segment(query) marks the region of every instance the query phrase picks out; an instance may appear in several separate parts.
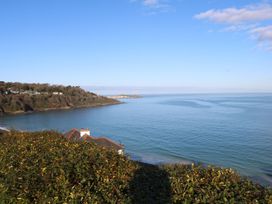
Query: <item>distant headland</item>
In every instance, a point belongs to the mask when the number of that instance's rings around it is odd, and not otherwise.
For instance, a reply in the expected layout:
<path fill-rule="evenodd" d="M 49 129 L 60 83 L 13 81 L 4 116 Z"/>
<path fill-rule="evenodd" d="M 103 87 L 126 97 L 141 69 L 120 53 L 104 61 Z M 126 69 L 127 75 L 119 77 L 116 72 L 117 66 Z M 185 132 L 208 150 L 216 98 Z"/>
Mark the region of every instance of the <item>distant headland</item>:
<path fill-rule="evenodd" d="M 14 114 L 30 112 L 37 111 L 45 111 L 50 110 L 65 109 L 78 108 L 99 106 L 108 105 L 119 104 L 120 102 L 115 99 L 97 95 L 91 92 L 87 92 L 78 86 L 70 86 L 54 85 L 34 83 L 17 83 L 6 82 L 0 81 L 0 115 L 9 114 Z"/>
<path fill-rule="evenodd" d="M 119 95 L 115 95 L 107 96 L 108 98 L 115 99 L 131 99 L 142 98 L 142 96 L 140 95 L 130 95 L 123 94 Z"/>

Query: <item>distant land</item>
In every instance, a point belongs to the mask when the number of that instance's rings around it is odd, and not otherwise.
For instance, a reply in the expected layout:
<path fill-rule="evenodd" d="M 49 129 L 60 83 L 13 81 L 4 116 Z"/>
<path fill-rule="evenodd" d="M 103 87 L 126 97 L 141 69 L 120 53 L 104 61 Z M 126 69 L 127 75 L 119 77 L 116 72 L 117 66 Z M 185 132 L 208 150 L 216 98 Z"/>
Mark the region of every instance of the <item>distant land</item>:
<path fill-rule="evenodd" d="M 115 99 L 131 99 L 142 98 L 142 96 L 138 95 L 130 95 L 123 94 L 119 95 L 115 95 L 107 96 L 108 98 Z"/>
<path fill-rule="evenodd" d="M 16 83 L 6 82 L 0 81 L 0 115 L 8 114 L 27 113 L 25 112 L 41 111 L 76 108 L 91 107 L 97 106 L 119 104 L 120 102 L 115 99 L 102 96 L 84 90 L 78 86 L 70 86 L 54 85 L 34 83 Z"/>

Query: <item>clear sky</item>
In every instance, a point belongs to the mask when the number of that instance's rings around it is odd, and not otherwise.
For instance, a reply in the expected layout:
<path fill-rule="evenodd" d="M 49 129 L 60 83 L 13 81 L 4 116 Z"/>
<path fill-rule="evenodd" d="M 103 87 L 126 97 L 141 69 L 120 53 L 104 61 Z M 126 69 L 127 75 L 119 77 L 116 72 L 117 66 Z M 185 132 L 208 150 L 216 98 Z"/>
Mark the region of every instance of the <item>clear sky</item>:
<path fill-rule="evenodd" d="M 142 87 L 180 87 L 184 90 L 246 91 L 272 91 L 272 1 L 236 0 L 0 0 L 0 80 L 5 81 L 36 82 L 46 82 L 56 84 L 91 86 Z"/>

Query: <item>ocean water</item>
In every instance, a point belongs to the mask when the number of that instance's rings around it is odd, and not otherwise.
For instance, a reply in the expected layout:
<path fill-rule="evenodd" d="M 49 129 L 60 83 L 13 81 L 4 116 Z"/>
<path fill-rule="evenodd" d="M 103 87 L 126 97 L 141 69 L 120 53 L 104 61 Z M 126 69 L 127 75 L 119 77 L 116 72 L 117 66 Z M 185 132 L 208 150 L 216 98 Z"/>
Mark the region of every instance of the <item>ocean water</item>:
<path fill-rule="evenodd" d="M 123 104 L 103 107 L 56 111 L 0 117 L 0 126 L 2 126 L 24 130 L 39 130 L 52 129 L 64 132 L 74 128 L 90 128 L 93 135 L 98 136 L 106 136 L 120 142 L 125 145 L 126 152 L 134 159 L 150 163 L 174 163 L 178 162 L 187 163 L 195 162 L 223 167 L 230 167 L 260 183 L 267 185 L 272 185 L 272 94 L 186 94 L 182 95 L 152 95 L 137 99 L 125 99 Z"/>

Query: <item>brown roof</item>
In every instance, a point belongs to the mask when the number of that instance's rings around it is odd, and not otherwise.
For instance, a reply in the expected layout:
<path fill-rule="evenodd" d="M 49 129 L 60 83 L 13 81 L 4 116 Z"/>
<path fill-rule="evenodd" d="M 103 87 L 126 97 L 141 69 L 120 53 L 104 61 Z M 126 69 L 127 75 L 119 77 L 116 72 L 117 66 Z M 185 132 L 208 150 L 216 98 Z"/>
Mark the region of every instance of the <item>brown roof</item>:
<path fill-rule="evenodd" d="M 80 138 L 80 133 L 77 129 L 73 129 L 63 135 L 65 136 L 68 140 L 79 140 Z"/>
<path fill-rule="evenodd" d="M 123 145 L 117 143 L 108 138 L 103 137 L 93 138 L 95 137 L 84 135 L 86 136 L 82 136 L 85 138 L 81 138 L 85 140 L 84 141 L 92 142 L 100 146 L 116 150 L 119 150 L 124 148 Z"/>

